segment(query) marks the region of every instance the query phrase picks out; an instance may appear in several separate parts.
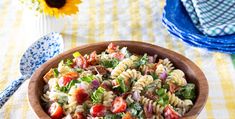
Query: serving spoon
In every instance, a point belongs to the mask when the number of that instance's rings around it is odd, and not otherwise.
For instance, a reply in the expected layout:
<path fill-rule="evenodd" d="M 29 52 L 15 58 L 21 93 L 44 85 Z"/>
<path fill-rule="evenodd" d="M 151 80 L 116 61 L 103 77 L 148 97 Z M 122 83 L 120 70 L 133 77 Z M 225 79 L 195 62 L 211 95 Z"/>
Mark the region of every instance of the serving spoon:
<path fill-rule="evenodd" d="M 10 97 L 10 96 L 14 94 L 14 93 L 21 85 L 25 80 L 30 78 L 34 71 L 41 65 L 49 59 L 56 55 L 57 55 L 62 52 L 64 47 L 63 43 L 63 39 L 61 35 L 58 33 L 53 32 L 51 33 L 46 35 L 42 37 L 31 45 L 26 51 L 21 58 L 20 63 L 20 71 L 21 75 L 19 79 L 13 81 L 4 91 L 0 93 L 0 109 L 5 103 Z"/>

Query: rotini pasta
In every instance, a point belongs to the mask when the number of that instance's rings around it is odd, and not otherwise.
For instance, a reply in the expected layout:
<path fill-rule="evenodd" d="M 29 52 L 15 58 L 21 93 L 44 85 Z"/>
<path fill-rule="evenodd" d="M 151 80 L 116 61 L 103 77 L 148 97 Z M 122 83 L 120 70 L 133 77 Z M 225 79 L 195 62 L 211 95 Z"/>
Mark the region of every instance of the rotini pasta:
<path fill-rule="evenodd" d="M 139 59 L 137 58 L 139 57 L 133 55 L 129 58 L 125 59 L 118 64 L 113 70 L 111 73 L 111 78 L 116 78 L 118 76 L 129 67 L 133 66 L 135 60 Z"/>
<path fill-rule="evenodd" d="M 193 105 L 192 101 L 190 100 L 186 100 L 184 101 L 179 98 L 176 96 L 174 95 L 176 94 L 170 94 L 172 93 L 168 92 L 169 102 L 171 104 L 174 106 L 184 108 L 188 108 L 188 107 Z"/>
<path fill-rule="evenodd" d="M 173 70 L 170 75 L 170 76 L 167 77 L 167 81 L 171 82 L 180 86 L 185 86 L 187 83 L 186 79 L 184 78 L 184 74 L 181 70 L 177 69 L 175 70 Z"/>
<path fill-rule="evenodd" d="M 148 85 L 152 82 L 153 82 L 153 80 L 152 76 L 148 75 L 144 75 L 146 76 L 143 76 L 138 80 L 137 81 L 134 85 L 132 89 L 132 91 L 136 91 L 140 93 L 143 89 L 144 87 Z"/>
<path fill-rule="evenodd" d="M 172 71 L 174 68 L 173 64 L 170 62 L 168 58 L 163 59 L 165 60 L 159 60 L 159 63 L 166 67 L 166 70 L 168 73 Z"/>
<path fill-rule="evenodd" d="M 128 81 L 128 80 L 132 78 L 133 79 L 138 79 L 142 76 L 140 72 L 135 70 L 136 69 L 131 69 L 133 70 L 129 69 L 121 73 L 118 77 L 119 78 L 123 78 L 123 79 Z"/>
<path fill-rule="evenodd" d="M 114 99 L 114 95 L 112 91 L 105 91 L 103 95 L 103 105 L 109 107 L 111 107 L 112 103 Z"/>
<path fill-rule="evenodd" d="M 165 66 L 164 66 L 161 64 L 159 64 L 156 69 L 155 72 L 157 76 L 158 74 L 158 76 L 164 72 L 166 72 L 166 70 Z"/>
<path fill-rule="evenodd" d="M 151 63 L 150 64 L 142 65 L 140 66 L 139 70 L 143 73 L 144 73 L 149 70 L 152 69 L 154 69 L 155 65 L 156 64 Z"/>
<path fill-rule="evenodd" d="M 65 62 L 61 61 L 57 67 L 52 69 L 43 77 L 46 84 L 44 87 L 43 94 L 41 97 L 43 107 L 47 110 L 51 110 L 47 113 L 52 117 L 54 117 L 53 112 L 58 112 L 56 116 L 62 118 L 76 118 L 80 117 L 90 119 L 117 119 L 128 118 L 139 119 L 137 118 L 146 119 L 158 119 L 169 118 L 169 113 L 174 112 L 176 119 L 181 117 L 191 109 L 196 96 L 195 95 L 195 85 L 187 82 L 184 72 L 179 69 L 175 69 L 172 63 L 167 59 L 156 59 L 156 56 L 140 55 L 130 53 L 126 48 L 120 48 L 114 44 L 110 44 L 106 50 L 100 54 L 96 54 L 96 52 L 92 52 L 91 54 L 81 55 L 80 53 L 76 52 L 73 59 L 69 59 Z"/>
<path fill-rule="evenodd" d="M 141 96 L 141 98 L 140 102 L 144 105 L 151 105 L 153 109 L 153 111 L 154 113 L 159 114 L 160 113 L 161 115 L 162 111 L 163 113 L 164 107 L 158 104 L 157 103 L 157 102 L 147 98 L 143 96 Z"/>

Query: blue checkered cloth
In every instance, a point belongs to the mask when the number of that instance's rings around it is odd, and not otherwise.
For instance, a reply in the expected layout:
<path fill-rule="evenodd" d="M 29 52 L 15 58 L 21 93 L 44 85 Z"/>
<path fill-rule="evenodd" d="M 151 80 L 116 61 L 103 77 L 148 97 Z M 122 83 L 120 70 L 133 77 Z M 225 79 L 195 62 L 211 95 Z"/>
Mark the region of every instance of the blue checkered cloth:
<path fill-rule="evenodd" d="M 181 0 L 192 21 L 199 30 L 200 31 L 204 34 L 210 36 L 220 36 L 234 34 L 235 32 L 235 0 Z"/>

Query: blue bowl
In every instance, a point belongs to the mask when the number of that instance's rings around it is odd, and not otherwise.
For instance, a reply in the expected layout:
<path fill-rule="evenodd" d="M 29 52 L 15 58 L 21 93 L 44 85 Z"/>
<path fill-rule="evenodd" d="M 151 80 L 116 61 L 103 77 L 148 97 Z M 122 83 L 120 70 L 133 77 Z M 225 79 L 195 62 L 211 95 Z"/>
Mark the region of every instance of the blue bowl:
<path fill-rule="evenodd" d="M 183 41 L 189 44 L 190 45 L 195 47 L 206 48 L 212 51 L 215 51 L 227 53 L 231 54 L 235 52 L 235 48 L 233 47 L 224 47 L 214 46 L 213 44 L 213 46 L 206 44 L 208 43 L 201 42 L 197 42 L 193 40 L 187 40 L 190 39 L 188 36 L 183 36 L 182 34 L 178 34 L 177 30 L 176 32 L 175 29 L 171 28 L 171 26 L 166 26 L 168 27 L 168 31 L 173 35 L 174 35 L 178 37 Z"/>
<path fill-rule="evenodd" d="M 163 16 L 163 20 L 162 18 L 163 23 L 167 28 L 169 32 L 177 37 L 181 38 L 183 41 L 193 46 L 197 47 L 206 48 L 209 50 L 213 51 L 217 51 L 231 54 L 235 52 L 235 35 L 231 35 L 221 36 L 214 37 L 206 36 L 199 31 L 198 30 L 194 25 L 191 20 L 187 12 L 182 4 L 180 0 L 166 0 L 166 6 L 164 7 Z"/>

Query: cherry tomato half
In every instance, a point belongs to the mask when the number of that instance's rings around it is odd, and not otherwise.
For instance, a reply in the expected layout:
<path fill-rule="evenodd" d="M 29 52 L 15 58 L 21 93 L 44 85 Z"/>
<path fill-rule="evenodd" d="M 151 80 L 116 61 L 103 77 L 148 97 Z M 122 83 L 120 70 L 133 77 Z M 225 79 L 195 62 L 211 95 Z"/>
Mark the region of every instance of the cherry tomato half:
<path fill-rule="evenodd" d="M 79 66 L 81 68 L 87 68 L 88 66 L 87 60 L 82 56 L 78 56 L 80 57 L 77 57 L 75 61 L 77 66 Z"/>
<path fill-rule="evenodd" d="M 72 78 L 68 76 L 64 76 L 60 78 L 58 82 L 59 86 L 61 87 L 66 86 L 71 80 L 72 82 Z"/>
<path fill-rule="evenodd" d="M 54 102 L 50 107 L 48 111 L 49 114 L 52 119 L 58 119 L 62 118 L 63 114 L 63 110 L 61 106 L 56 102 Z"/>
<path fill-rule="evenodd" d="M 121 60 L 124 59 L 125 55 L 120 52 L 116 52 L 111 54 L 112 56 L 112 57 L 119 59 L 117 60 Z"/>
<path fill-rule="evenodd" d="M 76 90 L 74 94 L 75 97 L 78 104 L 81 104 L 85 102 L 89 97 L 88 93 L 86 93 L 84 89 L 80 88 L 76 89 Z"/>
<path fill-rule="evenodd" d="M 165 107 L 164 112 L 164 117 L 167 119 L 179 119 L 180 117 L 180 115 L 173 109 L 168 105 L 169 106 Z"/>
<path fill-rule="evenodd" d="M 112 104 L 113 109 L 112 110 L 113 113 L 117 113 L 124 112 L 126 110 L 127 104 L 125 100 L 121 97 L 116 97 Z"/>
<path fill-rule="evenodd" d="M 107 110 L 105 106 L 101 104 L 97 104 L 93 106 L 92 106 L 90 110 L 90 114 L 94 117 L 101 117 L 105 115 L 106 111 Z"/>

